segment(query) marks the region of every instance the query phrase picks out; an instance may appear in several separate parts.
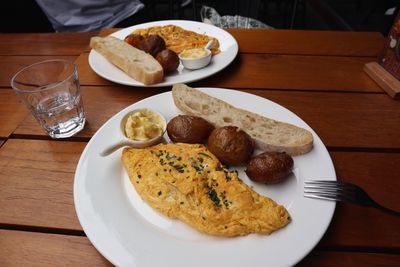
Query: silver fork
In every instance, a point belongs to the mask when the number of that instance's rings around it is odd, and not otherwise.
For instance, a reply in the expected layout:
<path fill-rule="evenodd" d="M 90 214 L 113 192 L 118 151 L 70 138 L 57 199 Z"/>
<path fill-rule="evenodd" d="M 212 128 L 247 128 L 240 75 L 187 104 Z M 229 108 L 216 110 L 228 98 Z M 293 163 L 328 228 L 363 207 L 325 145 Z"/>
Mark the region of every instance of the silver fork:
<path fill-rule="evenodd" d="M 400 217 L 400 212 L 385 207 L 379 204 L 370 197 L 363 189 L 356 185 L 349 183 L 338 181 L 332 181 L 314 180 L 312 181 L 305 181 L 304 192 L 305 197 L 321 199 L 337 201 L 342 201 L 351 202 L 358 205 L 377 208 L 381 210 Z"/>

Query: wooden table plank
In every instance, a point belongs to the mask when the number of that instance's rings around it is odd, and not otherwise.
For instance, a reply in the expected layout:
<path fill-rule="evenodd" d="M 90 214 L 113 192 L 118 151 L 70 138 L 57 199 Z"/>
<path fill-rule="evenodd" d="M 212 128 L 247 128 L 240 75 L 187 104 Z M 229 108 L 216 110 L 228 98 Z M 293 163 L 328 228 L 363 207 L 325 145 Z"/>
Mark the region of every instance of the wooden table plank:
<path fill-rule="evenodd" d="M 15 266 L 112 266 L 102 255 L 95 250 L 86 237 L 24 232 L 5 230 L 0 230 L 0 244 L 3 249 L 0 252 L 0 265 L 12 267 Z M 345 266 L 397 266 L 400 259 L 400 255 L 393 254 L 373 253 L 359 253 L 320 251 L 314 251 L 301 261 L 297 266 L 324 266 L 328 267 Z"/>
<path fill-rule="evenodd" d="M 73 61 L 78 57 L 76 55 L 68 56 L 58 56 L 52 55 L 50 56 L 0 56 L 0 87 L 11 87 L 10 82 L 13 76 L 21 69 L 26 66 L 40 61 L 54 59 L 63 59 Z"/>
<path fill-rule="evenodd" d="M 24 232 L 5 230 L 0 230 L 0 246 L 5 249 L 0 250 L 0 265 L 12 267 L 15 266 L 112 266 L 102 255 L 95 250 L 86 237 Z M 400 255 L 396 255 L 379 253 L 359 253 L 320 251 L 317 250 L 312 252 L 297 265 L 300 266 L 324 266 L 328 267 L 345 266 L 397 266 L 400 259 Z"/>
<path fill-rule="evenodd" d="M 312 266 L 318 267 L 322 266 L 326 267 L 349 266 L 367 266 L 384 267 L 397 266 L 400 260 L 400 255 L 385 254 L 381 253 L 368 253 L 346 252 L 319 251 L 313 251 L 296 266 L 301 267 L 301 266 L 314 267 Z"/>
<path fill-rule="evenodd" d="M 0 225 L 15 225 L 81 231 L 82 229 L 77 219 L 73 203 L 73 178 L 76 165 L 86 143 L 9 139 L 0 150 L 0 215 Z M 398 227 L 400 218 L 384 214 L 378 210 L 356 206 L 351 204 L 339 205 L 332 223 L 320 246 L 331 248 L 345 247 L 382 248 L 400 249 L 400 234 Z M 400 161 L 400 153 L 356 153 L 334 152 L 332 154 L 338 177 L 344 180 L 356 183 L 363 187 L 374 197 L 385 205 L 400 210 L 397 190 L 400 186 L 400 181 L 397 177 L 397 172 Z"/>
<path fill-rule="evenodd" d="M 337 91 L 360 92 L 382 92 L 382 90 L 362 69 L 365 63 L 371 62 L 374 58 L 338 57 L 330 57 L 283 55 L 247 54 L 239 54 L 239 57 L 229 66 L 224 70 L 208 79 L 197 82 L 196 85 L 207 86 L 235 88 L 270 89 L 285 89 L 319 91 Z"/>
<path fill-rule="evenodd" d="M 334 217 L 330 226 L 320 245 L 332 248 L 345 247 L 355 247 L 374 248 L 378 247 L 391 248 L 400 248 L 400 231 L 397 230 L 400 223 L 400 217 L 396 217 L 376 209 L 358 206 L 347 203 L 338 203 Z M 338 179 L 359 185 L 368 192 L 368 194 L 383 205 L 396 210 L 400 210 L 400 205 L 398 193 L 400 186 L 400 182 L 397 169 L 400 163 L 400 153 L 389 154 L 381 153 L 361 153 L 331 152 L 331 153 Z"/>
<path fill-rule="evenodd" d="M 29 113 L 29 112 L 22 102 L 17 96 L 13 90 L 5 89 L 0 91 L 0 138 L 8 138 L 11 134 Z"/>
<path fill-rule="evenodd" d="M 246 92 L 255 94 L 271 100 L 280 104 L 294 112 L 309 124 L 317 133 L 328 147 L 355 148 L 369 148 L 400 149 L 400 140 L 397 136 L 400 131 L 400 102 L 393 100 L 384 94 L 332 93 L 290 92 L 259 90 L 247 90 Z M 127 106 L 149 96 L 162 92 L 167 89 L 147 88 L 135 88 L 123 86 L 113 87 L 86 87 L 82 87 L 82 92 L 88 123 L 83 131 L 75 136 L 87 141 L 105 121 Z M 45 137 L 45 133 L 34 118 L 30 114 L 17 128 L 14 132 L 15 136 Z M 105 108 L 107 102 L 114 103 Z"/>
<path fill-rule="evenodd" d="M 285 54 L 311 55 L 340 56 L 357 56 L 376 57 L 383 47 L 384 39 L 380 33 L 376 32 L 357 32 L 323 31 L 301 30 L 271 30 L 253 29 L 249 30 L 243 29 L 236 29 L 227 29 L 237 40 L 240 45 L 240 53 L 247 53 Z"/>
<path fill-rule="evenodd" d="M 209 78 L 194 83 L 195 86 L 203 86 L 237 88 L 272 89 L 323 91 L 373 92 L 383 92 L 381 88 L 362 70 L 365 63 L 371 62 L 375 58 L 361 57 L 326 57 L 289 55 L 240 54 L 233 63 L 225 69 Z M 102 78 L 95 73 L 90 67 L 88 63 L 88 54 L 86 53 L 80 55 L 76 61 L 80 78 L 81 85 L 112 85 L 113 83 Z"/>
<path fill-rule="evenodd" d="M 14 33 L 0 34 L 0 55 L 58 55 L 56 56 L 65 55 L 78 55 L 88 47 L 90 38 L 98 33 L 88 32 L 82 32 L 80 33 Z"/>
<path fill-rule="evenodd" d="M 287 54 L 306 55 L 345 56 L 377 57 L 380 51 L 383 47 L 384 39 L 380 33 L 376 32 L 361 32 L 327 31 L 299 30 L 276 30 L 254 29 L 238 29 L 232 28 L 227 30 L 235 38 L 240 45 L 239 48 L 241 53 Z M 106 36 L 118 30 L 114 29 L 105 29 L 100 32 L 98 36 Z"/>
<path fill-rule="evenodd" d="M 112 266 L 91 244 L 86 237 L 49 234 L 25 232 L 5 230 L 0 230 L 0 262 L 0 266 L 6 266 L 10 267 L 17 266 L 90 266 Z"/>
<path fill-rule="evenodd" d="M 73 179 L 77 163 L 82 152 L 86 144 L 77 142 L 35 141 L 10 139 L 0 148 L 0 207 L 0 223 L 9 225 L 13 224 L 26 226 L 27 225 L 32 225 L 36 227 L 59 228 L 82 230 L 75 212 L 73 201 Z"/>
<path fill-rule="evenodd" d="M 287 92 L 248 90 L 247 92 L 253 93 L 278 103 L 295 113 L 313 128 L 320 137 L 326 146 L 343 148 L 347 147 L 352 148 L 371 148 L 400 149 L 400 139 L 397 137 L 400 130 L 400 102 L 392 99 L 385 94 L 329 93 Z"/>

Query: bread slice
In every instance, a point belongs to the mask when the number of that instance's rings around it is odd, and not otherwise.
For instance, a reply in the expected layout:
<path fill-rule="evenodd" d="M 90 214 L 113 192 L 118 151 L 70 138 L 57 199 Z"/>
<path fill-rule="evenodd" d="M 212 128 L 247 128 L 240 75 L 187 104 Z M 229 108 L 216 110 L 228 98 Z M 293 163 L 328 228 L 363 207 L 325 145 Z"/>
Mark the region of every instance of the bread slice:
<path fill-rule="evenodd" d="M 213 97 L 198 90 L 189 87 L 184 84 L 175 84 L 172 89 L 172 93 L 174 102 L 177 107 L 186 114 L 201 117 L 211 123 L 216 127 L 221 127 L 231 125 L 239 127 L 250 135 L 254 140 L 257 147 L 264 151 L 276 151 L 285 152 L 293 156 L 307 153 L 313 148 L 313 137 L 310 132 L 302 128 L 283 122 L 278 121 L 241 109 L 235 107 L 219 99 Z"/>
<path fill-rule="evenodd" d="M 134 79 L 147 85 L 158 83 L 163 80 L 163 68 L 155 58 L 149 54 L 132 46 L 124 41 L 112 36 L 105 37 L 91 37 L 90 46 L 102 55 L 109 61 L 118 67 Z"/>

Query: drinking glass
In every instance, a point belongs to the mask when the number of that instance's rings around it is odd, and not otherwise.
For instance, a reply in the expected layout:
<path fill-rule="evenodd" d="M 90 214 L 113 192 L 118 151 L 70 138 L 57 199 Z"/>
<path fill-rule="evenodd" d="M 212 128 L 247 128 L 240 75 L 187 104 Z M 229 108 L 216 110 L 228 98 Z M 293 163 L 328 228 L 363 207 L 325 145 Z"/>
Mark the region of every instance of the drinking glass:
<path fill-rule="evenodd" d="M 73 135 L 83 129 L 85 122 L 85 115 L 80 92 L 80 87 L 76 65 L 72 62 L 67 60 L 56 59 L 54 60 L 48 60 L 29 65 L 21 70 L 12 78 L 11 83 L 12 87 L 32 113 L 37 120 L 52 138 L 65 138 Z"/>

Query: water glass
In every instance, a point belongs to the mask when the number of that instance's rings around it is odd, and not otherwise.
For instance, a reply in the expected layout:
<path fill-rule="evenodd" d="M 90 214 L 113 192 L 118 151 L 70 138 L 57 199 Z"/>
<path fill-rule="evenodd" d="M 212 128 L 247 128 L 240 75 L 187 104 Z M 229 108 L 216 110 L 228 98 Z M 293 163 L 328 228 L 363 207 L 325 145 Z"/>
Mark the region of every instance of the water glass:
<path fill-rule="evenodd" d="M 65 138 L 73 135 L 83 129 L 85 122 L 85 117 L 84 110 L 80 93 L 80 87 L 76 65 L 72 62 L 67 60 L 56 59 L 54 60 L 48 60 L 36 63 L 28 66 L 19 71 L 11 80 L 11 86 L 30 110 L 36 119 L 52 138 Z"/>

